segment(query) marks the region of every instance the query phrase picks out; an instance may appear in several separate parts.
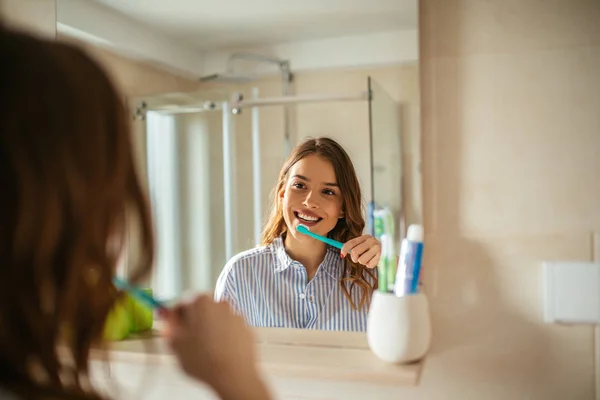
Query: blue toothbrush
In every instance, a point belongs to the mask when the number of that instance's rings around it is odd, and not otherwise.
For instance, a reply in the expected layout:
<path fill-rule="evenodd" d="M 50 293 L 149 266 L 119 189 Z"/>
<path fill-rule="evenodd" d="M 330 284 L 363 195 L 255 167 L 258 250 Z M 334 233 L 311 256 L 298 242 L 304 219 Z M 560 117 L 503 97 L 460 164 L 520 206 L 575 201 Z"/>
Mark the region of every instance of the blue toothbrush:
<path fill-rule="evenodd" d="M 152 296 L 126 282 L 126 281 L 114 276 L 113 281 L 116 287 L 124 291 L 128 292 L 147 305 L 154 309 L 166 309 L 166 306 L 161 302 L 157 300 Z"/>
<path fill-rule="evenodd" d="M 323 242 L 339 249 L 342 249 L 343 245 L 343 243 L 311 232 L 308 227 L 302 224 L 301 224 L 296 227 L 297 231 L 301 233 L 305 234 Z"/>

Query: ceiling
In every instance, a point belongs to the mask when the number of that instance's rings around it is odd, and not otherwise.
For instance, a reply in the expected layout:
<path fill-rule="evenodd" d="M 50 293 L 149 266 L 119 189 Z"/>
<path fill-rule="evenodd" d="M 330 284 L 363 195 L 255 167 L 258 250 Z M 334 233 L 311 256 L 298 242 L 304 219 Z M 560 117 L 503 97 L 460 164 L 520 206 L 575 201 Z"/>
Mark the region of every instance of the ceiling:
<path fill-rule="evenodd" d="M 388 31 L 417 29 L 417 0 L 226 0 L 89 0 L 104 5 L 171 37 L 179 39 L 201 50 L 209 50 L 269 45 L 280 43 L 349 35 L 358 35 Z"/>

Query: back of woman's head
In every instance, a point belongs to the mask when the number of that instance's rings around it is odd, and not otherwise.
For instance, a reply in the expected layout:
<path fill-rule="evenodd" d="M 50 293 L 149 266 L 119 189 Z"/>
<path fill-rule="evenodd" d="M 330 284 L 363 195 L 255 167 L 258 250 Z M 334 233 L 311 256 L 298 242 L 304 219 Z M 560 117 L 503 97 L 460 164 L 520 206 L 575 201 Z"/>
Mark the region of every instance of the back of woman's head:
<path fill-rule="evenodd" d="M 92 344 L 101 337 L 104 321 L 117 296 L 112 281 L 129 223 L 134 220 L 139 226 L 141 263 L 131 277 L 134 281 L 146 274 L 152 261 L 153 241 L 147 202 L 135 172 L 128 119 L 122 98 L 99 66 L 80 50 L 69 45 L 45 41 L 0 29 L 0 165 L 0 385 L 18 392 L 33 390 L 26 398 L 37 398 L 36 392 L 85 394 L 89 350 Z M 56 347 L 65 352 L 60 358 Z"/>

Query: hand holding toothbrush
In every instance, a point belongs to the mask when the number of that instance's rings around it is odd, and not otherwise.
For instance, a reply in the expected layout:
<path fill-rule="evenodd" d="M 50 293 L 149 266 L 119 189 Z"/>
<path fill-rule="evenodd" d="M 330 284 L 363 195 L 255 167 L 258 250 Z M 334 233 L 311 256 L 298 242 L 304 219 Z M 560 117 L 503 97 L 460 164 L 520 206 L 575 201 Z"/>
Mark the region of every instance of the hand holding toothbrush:
<path fill-rule="evenodd" d="M 271 398 L 266 387 L 257 370 L 252 332 L 242 317 L 234 314 L 227 302 L 215 302 L 207 295 L 200 295 L 190 301 L 182 303 L 169 310 L 160 310 L 167 323 L 167 336 L 171 347 L 175 353 L 182 368 L 188 375 L 208 384 L 224 399 L 256 399 L 266 400 Z"/>
<path fill-rule="evenodd" d="M 374 269 L 378 264 L 382 254 L 382 248 L 381 244 L 377 239 L 370 235 L 364 235 L 347 241 L 343 246 L 341 250 L 341 257 L 343 258 L 349 254 L 353 262 L 354 262 L 364 265 L 370 269 Z"/>
<path fill-rule="evenodd" d="M 224 399 L 255 399 L 268 400 L 270 396 L 257 371 L 252 333 L 242 317 L 235 315 L 227 302 L 215 302 L 206 295 L 195 296 L 191 301 L 183 302 L 171 308 L 120 277 L 114 277 L 113 282 L 117 288 L 129 293 L 150 307 L 157 310 L 167 323 L 166 334 L 182 369 L 190 376 L 204 382 L 210 386 Z"/>
<path fill-rule="evenodd" d="M 340 256 L 343 258 L 350 252 L 352 261 L 366 266 L 370 269 L 377 267 L 382 254 L 382 247 L 380 242 L 370 235 L 365 235 L 349 240 L 344 244 L 330 238 L 313 233 L 307 226 L 301 224 L 295 228 L 301 233 L 310 236 L 327 244 L 335 247 L 341 250 Z"/>

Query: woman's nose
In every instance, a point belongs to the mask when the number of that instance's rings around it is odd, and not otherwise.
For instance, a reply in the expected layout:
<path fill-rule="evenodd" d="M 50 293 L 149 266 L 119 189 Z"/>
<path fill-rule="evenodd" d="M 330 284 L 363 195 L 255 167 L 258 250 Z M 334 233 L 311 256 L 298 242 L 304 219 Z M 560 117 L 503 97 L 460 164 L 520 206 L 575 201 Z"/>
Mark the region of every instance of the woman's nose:
<path fill-rule="evenodd" d="M 318 208 L 318 202 L 312 191 L 308 192 L 302 203 L 304 207 L 311 208 Z"/>

